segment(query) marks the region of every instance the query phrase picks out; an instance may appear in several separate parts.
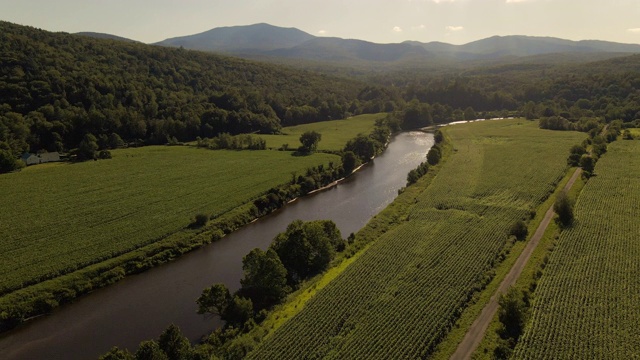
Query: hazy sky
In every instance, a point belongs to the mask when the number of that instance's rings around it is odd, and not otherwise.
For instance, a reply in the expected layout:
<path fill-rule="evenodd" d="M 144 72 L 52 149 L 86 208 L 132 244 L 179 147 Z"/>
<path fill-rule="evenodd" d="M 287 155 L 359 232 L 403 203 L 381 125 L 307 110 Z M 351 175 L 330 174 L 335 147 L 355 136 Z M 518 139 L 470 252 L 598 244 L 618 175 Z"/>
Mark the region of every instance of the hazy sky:
<path fill-rule="evenodd" d="M 109 33 L 148 43 L 173 37 L 198 33 L 215 27 L 252 24 L 263 22 L 285 27 L 295 27 L 314 35 L 361 39 L 379 43 L 400 42 L 405 40 L 438 41 L 460 44 L 495 35 L 523 35 L 560 37 L 573 40 L 594 39 L 640 44 L 640 0 L 0 0 L 0 19 L 53 31 L 77 32 L 86 31 Z"/>

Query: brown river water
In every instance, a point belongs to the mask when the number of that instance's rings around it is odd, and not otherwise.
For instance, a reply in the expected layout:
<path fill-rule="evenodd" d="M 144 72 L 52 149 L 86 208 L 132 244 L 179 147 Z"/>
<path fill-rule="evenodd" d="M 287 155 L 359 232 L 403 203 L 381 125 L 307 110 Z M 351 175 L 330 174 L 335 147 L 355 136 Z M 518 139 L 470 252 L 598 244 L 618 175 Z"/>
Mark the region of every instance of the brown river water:
<path fill-rule="evenodd" d="M 384 153 L 337 186 L 299 199 L 279 210 L 252 223 L 214 243 L 187 254 L 174 261 L 123 280 L 106 288 L 98 290 L 56 310 L 51 314 L 27 323 L 5 334 L 0 335 L 0 358 L 5 360 L 18 359 L 97 359 L 114 345 L 134 352 L 141 341 L 156 338 L 171 323 L 176 324 L 191 341 L 195 342 L 222 324 L 218 319 L 196 314 L 196 300 L 203 288 L 219 282 L 225 283 L 232 292 L 239 288 L 242 271 L 242 257 L 255 247 L 266 249 L 275 236 L 286 229 L 287 225 L 295 219 L 309 220 L 330 219 L 336 223 L 344 238 L 362 228 L 371 218 L 387 206 L 397 195 L 397 190 L 406 184 L 407 173 L 425 159 L 426 153 L 433 144 L 433 135 L 421 132 L 405 132 L 394 136 Z"/>

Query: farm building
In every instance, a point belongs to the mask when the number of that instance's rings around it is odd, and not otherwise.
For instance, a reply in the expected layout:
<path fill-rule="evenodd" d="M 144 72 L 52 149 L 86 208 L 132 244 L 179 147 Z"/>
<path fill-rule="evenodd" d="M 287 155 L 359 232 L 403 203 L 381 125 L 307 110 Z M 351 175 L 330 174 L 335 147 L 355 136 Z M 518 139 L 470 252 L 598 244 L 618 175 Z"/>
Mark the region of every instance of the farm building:
<path fill-rule="evenodd" d="M 47 153 L 43 153 L 39 154 L 41 164 L 42 163 L 53 162 L 60 161 L 60 154 L 57 152 L 49 152 Z"/>
<path fill-rule="evenodd" d="M 27 166 L 32 165 L 59 161 L 61 160 L 59 152 L 49 152 L 47 153 L 42 153 L 37 155 L 37 154 L 26 153 L 22 155 L 21 159 Z"/>
<path fill-rule="evenodd" d="M 28 166 L 30 165 L 39 164 L 40 162 L 40 158 L 35 154 L 26 153 L 21 156 L 21 160 Z"/>

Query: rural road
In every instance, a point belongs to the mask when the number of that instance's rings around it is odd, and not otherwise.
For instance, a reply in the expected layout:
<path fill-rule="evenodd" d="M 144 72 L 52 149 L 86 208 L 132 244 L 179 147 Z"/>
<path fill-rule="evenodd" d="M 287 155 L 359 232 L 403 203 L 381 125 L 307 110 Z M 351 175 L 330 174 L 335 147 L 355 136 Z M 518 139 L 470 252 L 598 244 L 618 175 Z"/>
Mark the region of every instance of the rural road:
<path fill-rule="evenodd" d="M 509 287 L 513 286 L 521 274 L 524 268 L 547 228 L 554 214 L 553 205 L 547 210 L 542 221 L 524 249 L 507 275 L 503 280 L 495 294 L 491 298 L 478 317 L 473 323 L 454 353 L 451 357 L 451 360 L 470 359 L 473 353 L 482 340 L 486 331 L 498 308 L 498 300 L 499 296 L 507 291 Z M 562 191 L 568 191 L 573 185 L 582 172 L 578 167 Z"/>

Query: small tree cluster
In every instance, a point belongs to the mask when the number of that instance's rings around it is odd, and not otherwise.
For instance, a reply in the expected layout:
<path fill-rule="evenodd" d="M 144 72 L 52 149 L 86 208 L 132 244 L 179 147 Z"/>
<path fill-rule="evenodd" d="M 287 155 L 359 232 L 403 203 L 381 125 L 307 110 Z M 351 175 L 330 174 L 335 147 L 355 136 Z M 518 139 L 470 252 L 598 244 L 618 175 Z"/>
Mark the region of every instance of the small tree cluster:
<path fill-rule="evenodd" d="M 574 145 L 570 150 L 570 154 L 567 160 L 568 165 L 573 166 L 579 166 L 582 155 L 586 154 L 587 150 L 584 145 Z"/>
<path fill-rule="evenodd" d="M 318 144 L 322 137 L 322 135 L 315 131 L 307 131 L 300 136 L 299 140 L 302 145 L 298 150 L 303 153 L 311 153 L 316 151 Z"/>
<path fill-rule="evenodd" d="M 205 289 L 197 300 L 199 314 L 210 314 L 219 316 L 228 326 L 241 327 L 256 316 L 261 311 L 280 303 L 292 289 L 296 287 L 300 282 L 325 270 L 336 253 L 344 250 L 345 244 L 335 223 L 325 220 L 306 222 L 297 219 L 289 225 L 286 231 L 276 236 L 270 248 L 265 251 L 255 248 L 243 258 L 244 277 L 241 281 L 241 287 L 235 294 L 231 294 L 225 285 L 219 283 Z"/>
<path fill-rule="evenodd" d="M 181 332 L 178 326 L 171 324 L 159 337 L 157 341 L 155 340 L 144 341 L 140 343 L 137 351 L 133 354 L 126 350 L 122 350 L 114 346 L 110 351 L 99 358 L 101 360 L 193 360 L 208 359 L 209 355 L 192 348 L 190 342 Z"/>

